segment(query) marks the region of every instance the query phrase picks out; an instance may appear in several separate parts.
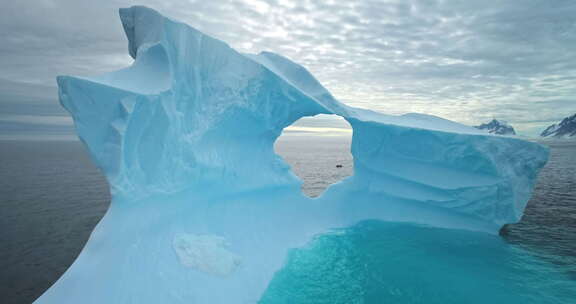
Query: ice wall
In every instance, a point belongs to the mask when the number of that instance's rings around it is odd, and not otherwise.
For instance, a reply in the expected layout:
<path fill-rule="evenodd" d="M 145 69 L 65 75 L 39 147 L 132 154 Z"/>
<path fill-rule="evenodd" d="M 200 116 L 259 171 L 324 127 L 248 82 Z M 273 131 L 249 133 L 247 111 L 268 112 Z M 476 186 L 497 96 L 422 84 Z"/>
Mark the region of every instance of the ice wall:
<path fill-rule="evenodd" d="M 273 152 L 273 143 L 284 128 L 303 116 L 328 112 L 312 98 L 260 64 L 237 52 L 224 43 L 201 33 L 186 25 L 164 18 L 156 12 L 142 7 L 120 10 L 120 16 L 129 41 L 129 49 L 136 62 L 129 68 L 97 77 L 84 78 L 58 77 L 61 102 L 73 115 L 79 136 L 88 146 L 96 162 L 106 174 L 114 193 L 129 198 L 141 198 L 153 193 L 174 193 L 185 189 L 213 187 L 231 192 L 296 183 L 296 179 L 288 173 L 288 168 Z"/>
<path fill-rule="evenodd" d="M 302 246 L 315 235 L 333 228 L 350 226 L 367 219 L 417 223 L 432 226 L 495 233 L 500 226 L 520 219 L 538 172 L 547 160 L 547 150 L 537 144 L 513 138 L 488 135 L 476 129 L 436 117 L 420 114 L 392 116 L 347 106 L 339 102 L 303 67 L 277 54 L 264 52 L 257 55 L 239 53 L 224 43 L 142 6 L 119 10 L 134 64 L 125 69 L 94 77 L 58 76 L 60 101 L 74 118 L 77 133 L 108 180 L 113 194 L 112 206 L 94 232 L 79 258 L 58 282 L 39 299 L 36 303 L 256 303 L 275 274 L 281 268 L 289 249 Z M 323 197 L 313 200 L 300 195 L 299 181 L 273 149 L 274 142 L 284 128 L 303 116 L 312 116 L 320 113 L 340 115 L 353 127 L 354 176 L 329 188 Z"/>
<path fill-rule="evenodd" d="M 499 226 L 519 221 L 528 200 L 538 172 L 547 160 L 547 152 L 536 144 L 512 138 L 489 136 L 482 136 L 452 122 L 438 118 L 417 114 L 408 114 L 400 117 L 391 117 L 379 116 L 372 119 L 358 115 L 359 119 L 349 119 L 354 131 L 352 150 L 355 170 L 354 181 L 360 189 L 394 199 L 401 199 L 429 204 L 483 219 Z M 422 129 L 422 125 L 427 126 L 431 129 Z"/>

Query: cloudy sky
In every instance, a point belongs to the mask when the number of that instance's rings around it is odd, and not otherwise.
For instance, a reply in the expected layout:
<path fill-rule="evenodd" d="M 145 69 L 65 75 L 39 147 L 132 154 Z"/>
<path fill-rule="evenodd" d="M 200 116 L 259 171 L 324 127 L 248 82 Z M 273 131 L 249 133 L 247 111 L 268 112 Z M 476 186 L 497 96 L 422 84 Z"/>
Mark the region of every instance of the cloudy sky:
<path fill-rule="evenodd" d="M 392 114 L 412 112 L 426 113 L 473 125 L 495 118 L 506 120 L 523 134 L 535 134 L 548 125 L 576 112 L 576 0 L 465 1 L 431 0 L 403 1 L 368 0 L 364 1 L 260 0 L 197 0 L 89 1 L 67 0 L 3 0 L 0 4 L 0 137 L 16 136 L 64 136 L 71 133 L 71 122 L 58 104 L 55 75 L 92 75 L 121 68 L 132 63 L 117 12 L 118 8 L 138 4 L 146 5 L 224 41 L 240 51 L 256 53 L 265 50 L 277 52 L 305 66 L 340 100 L 348 104 Z M 299 124 L 303 132 L 307 127 L 338 128 L 342 124 L 330 125 L 329 118 Z"/>

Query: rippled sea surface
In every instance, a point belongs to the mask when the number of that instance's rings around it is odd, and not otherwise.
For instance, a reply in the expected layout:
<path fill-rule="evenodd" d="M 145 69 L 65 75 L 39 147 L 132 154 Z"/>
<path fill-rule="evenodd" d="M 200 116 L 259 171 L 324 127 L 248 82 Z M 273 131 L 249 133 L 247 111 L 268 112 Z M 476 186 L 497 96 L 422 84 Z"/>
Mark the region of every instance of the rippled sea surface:
<path fill-rule="evenodd" d="M 105 180 L 92 164 L 80 143 L 63 141 L 42 142 L 38 141 L 0 141 L 0 303 L 31 303 L 61 275 L 77 256 L 95 225 L 103 215 L 108 206 L 110 198 Z M 292 269 L 314 265 L 327 265 L 331 257 L 337 259 L 331 264 L 331 273 L 341 272 L 325 279 L 349 277 L 360 285 L 340 286 L 337 280 L 333 282 L 336 289 L 348 288 L 341 299 L 334 299 L 333 304 L 342 301 L 349 303 L 380 303 L 379 282 L 385 281 L 391 269 L 399 273 L 387 259 L 378 259 L 387 263 L 371 263 L 371 270 L 366 272 L 346 262 L 379 258 L 376 250 L 403 235 L 421 235 L 422 239 L 402 243 L 406 248 L 397 248 L 398 255 L 429 239 L 440 238 L 446 233 L 454 233 L 453 239 L 467 239 L 462 233 L 430 230 L 420 231 L 418 227 L 400 227 L 379 223 L 364 223 L 351 232 L 323 236 L 311 243 L 310 247 L 292 252 L 290 257 L 293 261 L 275 279 L 264 297 L 281 299 L 286 286 L 292 284 L 296 288 L 315 288 L 315 284 L 305 284 L 315 273 L 294 279 Z M 532 199 L 521 222 L 508 227 L 504 240 L 546 262 L 556 265 L 563 274 L 576 281 L 576 142 L 547 142 L 551 153 L 550 161 L 541 173 Z M 319 196 L 327 186 L 352 174 L 352 158 L 349 152 L 349 141 L 337 138 L 299 138 L 293 137 L 277 142 L 276 149 L 293 167 L 294 172 L 304 180 L 303 191 L 310 196 Z M 422 294 L 411 295 L 414 303 L 427 303 L 428 293 L 435 293 L 422 285 Z M 341 259 L 347 245 L 365 249 L 364 251 L 352 250 L 353 254 Z M 360 298 L 355 296 L 355 287 L 361 286 L 367 292 Z M 393 286 L 387 285 L 389 295 L 403 296 Z M 448 245 L 441 248 L 455 252 L 461 248 L 456 245 Z M 322 290 L 311 289 L 310 293 L 322 298 Z M 384 239 L 381 235 L 383 231 L 391 231 Z M 333 255 L 320 253 L 328 248 Z M 557 303 L 576 303 L 563 301 L 565 294 Z M 444 263 L 433 266 L 440 270 Z M 415 280 L 408 275 L 401 279 Z M 457 283 L 457 277 L 447 279 Z M 491 252 L 496 259 L 499 253 Z M 472 290 L 474 286 L 462 285 Z M 447 265 L 458 261 L 449 260 Z"/>

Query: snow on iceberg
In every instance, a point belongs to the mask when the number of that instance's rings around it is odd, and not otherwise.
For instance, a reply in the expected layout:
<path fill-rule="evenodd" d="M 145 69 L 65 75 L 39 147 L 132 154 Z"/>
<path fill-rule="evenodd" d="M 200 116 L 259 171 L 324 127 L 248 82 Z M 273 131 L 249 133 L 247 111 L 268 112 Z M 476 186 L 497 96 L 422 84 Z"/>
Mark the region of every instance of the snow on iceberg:
<path fill-rule="evenodd" d="M 228 275 L 234 271 L 237 266 L 241 263 L 241 258 L 227 250 L 228 245 L 224 238 L 211 235 L 202 235 L 176 234 L 173 240 L 173 245 L 181 263 L 185 266 L 196 268 L 201 271 L 208 273 L 224 276 Z"/>
<path fill-rule="evenodd" d="M 489 135 L 479 130 L 437 117 L 420 114 L 393 116 L 347 106 L 338 101 L 303 67 L 279 55 L 265 52 L 256 55 L 239 53 L 224 43 L 183 24 L 164 17 L 152 9 L 138 6 L 120 10 L 120 17 L 129 42 L 129 52 L 135 61 L 130 67 L 96 77 L 58 76 L 60 102 L 73 116 L 78 135 L 109 182 L 113 198 L 111 207 L 94 231 L 79 257 L 63 276 L 36 303 L 258 303 L 261 298 L 275 275 L 282 268 L 291 249 L 301 248 L 316 236 L 335 228 L 352 226 L 370 219 L 496 234 L 503 224 L 517 222 L 521 217 L 538 173 L 547 160 L 547 150 L 539 145 L 519 139 Z M 310 199 L 300 193 L 300 181 L 272 148 L 284 128 L 301 118 L 318 114 L 335 114 L 347 119 L 353 129 L 354 176 L 330 187 L 320 198 Z"/>

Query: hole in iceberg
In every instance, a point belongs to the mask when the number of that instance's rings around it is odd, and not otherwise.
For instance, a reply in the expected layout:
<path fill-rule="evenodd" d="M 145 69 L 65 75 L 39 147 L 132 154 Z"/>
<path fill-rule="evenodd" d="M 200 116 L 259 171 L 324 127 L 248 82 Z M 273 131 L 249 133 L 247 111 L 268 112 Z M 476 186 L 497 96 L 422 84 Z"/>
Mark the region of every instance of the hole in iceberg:
<path fill-rule="evenodd" d="M 281 135 L 277 140 L 274 147 L 277 154 L 281 156 L 292 167 L 292 172 L 303 181 L 302 192 L 308 197 L 318 197 L 331 185 L 340 181 L 353 174 L 353 159 L 350 150 L 352 135 L 352 130 L 347 121 L 338 116 L 321 114 L 313 117 L 303 117 L 290 126 L 284 129 Z"/>

